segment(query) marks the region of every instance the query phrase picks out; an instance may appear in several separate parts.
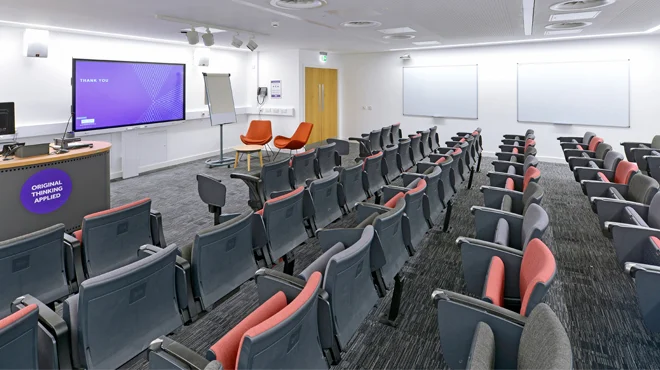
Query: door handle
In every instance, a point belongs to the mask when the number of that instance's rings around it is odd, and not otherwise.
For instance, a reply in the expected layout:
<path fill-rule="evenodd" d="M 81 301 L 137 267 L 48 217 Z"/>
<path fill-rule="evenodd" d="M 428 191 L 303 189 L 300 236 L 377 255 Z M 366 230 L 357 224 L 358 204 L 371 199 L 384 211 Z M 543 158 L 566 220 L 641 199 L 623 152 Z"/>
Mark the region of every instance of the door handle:
<path fill-rule="evenodd" d="M 324 84 L 321 85 L 322 92 L 321 96 L 322 107 L 322 111 L 324 111 L 325 107 L 325 99 Z"/>

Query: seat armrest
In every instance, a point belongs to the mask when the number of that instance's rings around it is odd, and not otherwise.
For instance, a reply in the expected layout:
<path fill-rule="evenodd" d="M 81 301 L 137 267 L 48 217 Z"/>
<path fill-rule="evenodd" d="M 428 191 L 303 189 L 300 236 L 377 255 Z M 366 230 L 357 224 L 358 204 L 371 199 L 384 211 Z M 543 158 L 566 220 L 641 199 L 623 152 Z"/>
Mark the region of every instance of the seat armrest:
<path fill-rule="evenodd" d="M 479 189 L 484 195 L 484 207 L 500 210 L 501 208 L 502 200 L 505 195 L 510 195 L 512 202 L 512 212 L 521 215 L 524 207 L 523 200 L 523 193 L 519 191 L 514 191 L 502 188 L 489 186 L 483 186 Z"/>
<path fill-rule="evenodd" d="M 86 278 L 86 274 L 85 274 L 82 256 L 82 246 L 79 240 L 70 234 L 64 233 L 64 243 L 67 248 L 69 248 L 73 256 L 73 261 L 75 273 L 75 278 L 79 288 L 81 284 Z"/>
<path fill-rule="evenodd" d="M 635 274 L 639 271 L 643 271 L 656 274 L 660 274 L 660 266 L 646 264 L 633 262 L 626 262 L 624 266 L 625 270 L 631 277 L 635 278 Z"/>
<path fill-rule="evenodd" d="M 437 149 L 437 153 L 441 154 L 445 154 L 449 152 L 454 150 L 456 148 L 444 147 L 440 147 Z"/>
<path fill-rule="evenodd" d="M 643 255 L 644 249 L 650 241 L 649 239 L 652 235 L 660 239 L 660 230 L 630 224 L 614 222 L 606 222 L 605 226 L 612 236 L 614 246 L 616 255 L 619 262 L 622 266 L 627 262 L 644 262 Z"/>
<path fill-rule="evenodd" d="M 362 202 L 357 204 L 356 208 L 357 214 L 357 222 L 360 223 L 369 217 L 374 213 L 383 214 L 391 210 L 384 206 L 370 203 L 366 203 Z"/>
<path fill-rule="evenodd" d="M 514 167 L 517 175 L 521 175 L 523 171 L 524 165 L 525 164 L 521 163 L 506 161 L 504 161 L 496 160 L 492 162 L 494 171 L 495 172 L 507 173 L 510 166 Z"/>
<path fill-rule="evenodd" d="M 316 235 L 319 241 L 320 247 L 324 253 L 338 243 L 342 243 L 347 248 L 356 243 L 361 237 L 364 229 L 356 228 L 348 228 L 346 229 L 319 229 Z"/>
<path fill-rule="evenodd" d="M 426 176 L 422 174 L 424 173 L 418 173 L 404 172 L 406 173 L 402 173 L 401 177 L 404 185 L 406 188 L 409 184 L 418 179 L 423 178 Z"/>
<path fill-rule="evenodd" d="M 564 152 L 565 159 L 568 161 L 568 158 L 573 157 L 577 157 L 582 156 L 583 158 L 585 153 L 589 158 L 595 158 L 595 153 L 596 152 L 587 150 L 569 149 L 565 149 Z"/>
<path fill-rule="evenodd" d="M 230 178 L 239 179 L 243 181 L 248 187 L 250 200 L 250 206 L 253 210 L 257 210 L 261 209 L 266 201 L 266 196 L 263 192 L 262 187 L 262 183 L 260 177 L 251 174 L 234 173 L 230 174 Z"/>
<path fill-rule="evenodd" d="M 65 320 L 59 315 L 45 304 L 36 298 L 28 294 L 17 298 L 11 303 L 11 311 L 15 312 L 32 304 L 37 304 L 39 311 L 39 331 L 45 330 L 50 337 L 55 341 L 55 351 L 52 355 L 57 358 L 60 369 L 71 369 L 72 367 L 70 332 Z M 50 347 L 42 346 L 40 340 L 39 352 L 48 352 L 52 349 Z"/>
<path fill-rule="evenodd" d="M 592 200 L 599 218 L 600 224 L 604 229 L 604 231 L 609 231 L 609 228 L 605 227 L 605 222 L 617 222 L 621 221 L 625 206 L 626 207 L 632 207 L 644 220 L 648 219 L 649 206 L 640 203 L 618 200 L 618 199 L 595 197 Z"/>
<path fill-rule="evenodd" d="M 523 163 L 525 158 L 524 154 L 505 153 L 501 152 L 494 153 L 498 159 L 498 160 L 503 161 L 509 161 L 511 157 L 515 157 L 518 163 Z"/>
<path fill-rule="evenodd" d="M 584 148 L 587 146 L 585 145 L 580 142 L 576 143 L 570 142 L 560 142 L 560 147 L 561 145 L 562 150 L 566 151 L 567 150 L 578 150 L 579 152 L 578 146 L 582 146 Z"/>
<path fill-rule="evenodd" d="M 478 239 L 463 237 L 459 237 L 455 243 L 461 248 L 461 256 L 463 267 L 463 272 L 468 292 L 472 294 L 480 296 L 482 294 L 486 276 L 491 262 L 492 257 L 498 256 L 503 261 L 505 268 L 505 287 L 504 291 L 506 297 L 519 298 L 520 270 L 523 256 L 523 252 L 509 247 Z"/>
<path fill-rule="evenodd" d="M 525 146 L 523 145 L 517 145 L 501 144 L 499 147 L 500 151 L 503 152 L 513 152 L 511 151 L 515 148 L 517 148 L 521 153 L 524 152 Z"/>
<path fill-rule="evenodd" d="M 524 148 L 524 145 L 526 140 L 524 138 L 522 139 L 517 139 L 519 140 L 513 139 L 502 139 L 501 141 L 503 145 L 515 145 L 515 143 L 518 143 L 521 148 Z"/>
<path fill-rule="evenodd" d="M 524 176 L 516 175 L 512 175 L 507 173 L 490 171 L 491 172 L 486 173 L 490 180 L 490 186 L 504 188 L 506 184 L 507 179 L 511 178 L 514 182 L 515 190 L 519 191 L 522 190 L 524 180 Z"/>
<path fill-rule="evenodd" d="M 569 142 L 573 142 L 571 141 L 575 140 L 579 142 L 582 142 L 583 138 L 584 137 L 558 137 L 557 140 L 561 142 L 559 143 Z"/>
<path fill-rule="evenodd" d="M 400 193 L 405 193 L 410 190 L 410 189 L 403 187 L 395 186 L 391 185 L 387 185 L 382 187 L 382 193 L 383 191 L 382 200 L 383 204 L 384 204 L 395 196 Z"/>
<path fill-rule="evenodd" d="M 153 244 L 162 248 L 166 248 L 167 246 L 165 240 L 163 229 L 163 225 L 162 216 L 160 212 L 156 210 L 152 209 L 150 212 L 150 223 L 152 239 Z"/>
<path fill-rule="evenodd" d="M 568 160 L 569 165 L 572 170 L 573 170 L 577 167 L 587 167 L 592 168 L 589 166 L 589 162 L 594 162 L 599 168 L 603 168 L 604 161 L 602 159 L 590 158 L 586 158 L 582 156 L 576 156 L 574 157 L 569 157 Z"/>
<path fill-rule="evenodd" d="M 432 295 L 437 311 L 437 317 L 441 343 L 444 359 L 449 368 L 458 369 L 465 368 L 470 354 L 475 329 L 478 323 L 482 322 L 487 324 L 493 331 L 495 342 L 497 347 L 495 353 L 495 368 L 516 368 L 521 334 L 527 319 L 517 313 L 474 298 L 447 291 L 435 290 Z"/>
<path fill-rule="evenodd" d="M 524 219 L 522 215 L 506 212 L 500 210 L 477 206 L 473 206 L 470 211 L 475 215 L 476 235 L 477 240 L 492 241 L 494 236 L 498 221 L 501 219 L 505 219 L 509 225 L 510 233 L 509 247 L 520 250 L 523 249 L 521 237 L 523 220 Z"/>
<path fill-rule="evenodd" d="M 422 163 L 428 163 L 426 164 L 437 166 L 435 162 L 441 159 L 442 158 L 448 158 L 445 160 L 450 160 L 448 159 L 453 157 L 451 155 L 443 154 L 439 154 L 433 153 L 428 156 L 430 162 L 419 162 Z M 423 173 L 428 167 L 424 169 L 424 171 L 423 172 L 421 168 L 418 168 L 418 172 L 422 172 Z"/>
<path fill-rule="evenodd" d="M 590 199 L 596 197 L 608 197 L 608 188 L 614 187 L 618 191 L 619 191 L 625 198 L 628 192 L 628 185 L 623 184 L 611 183 L 613 182 L 607 183 L 601 181 L 583 180 L 581 183 L 585 191 L 585 193 Z"/>
<path fill-rule="evenodd" d="M 573 168 L 575 175 L 576 179 L 580 182 L 587 180 L 592 180 L 598 182 L 604 182 L 597 178 L 599 172 L 602 172 L 610 182 L 614 180 L 614 171 L 604 169 L 600 168 L 599 169 L 588 167 L 582 167 L 578 166 Z"/>
<path fill-rule="evenodd" d="M 204 370 L 210 361 L 205 358 L 194 351 L 165 336 L 163 336 L 151 342 L 149 346 L 148 358 L 151 369 L 160 369 L 164 367 L 157 365 L 166 363 L 176 369 L 189 370 Z"/>

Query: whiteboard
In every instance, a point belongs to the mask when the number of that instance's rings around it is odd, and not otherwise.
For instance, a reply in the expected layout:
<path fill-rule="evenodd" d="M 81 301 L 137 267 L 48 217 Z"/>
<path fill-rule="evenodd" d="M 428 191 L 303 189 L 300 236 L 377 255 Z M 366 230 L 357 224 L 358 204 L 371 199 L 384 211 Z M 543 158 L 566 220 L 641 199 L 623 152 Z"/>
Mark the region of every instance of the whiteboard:
<path fill-rule="evenodd" d="M 478 65 L 465 65 L 459 66 L 413 67 L 403 67 L 403 115 L 474 119 L 478 119 Z"/>
<path fill-rule="evenodd" d="M 231 85 L 230 74 L 217 74 L 203 73 L 206 91 L 205 98 L 205 103 L 208 104 L 211 121 L 213 126 L 237 122 L 232 89 Z"/>
<path fill-rule="evenodd" d="M 630 127 L 630 70 L 629 61 L 598 61 L 592 62 L 543 63 L 518 64 L 518 122 L 535 122 L 623 127 Z"/>

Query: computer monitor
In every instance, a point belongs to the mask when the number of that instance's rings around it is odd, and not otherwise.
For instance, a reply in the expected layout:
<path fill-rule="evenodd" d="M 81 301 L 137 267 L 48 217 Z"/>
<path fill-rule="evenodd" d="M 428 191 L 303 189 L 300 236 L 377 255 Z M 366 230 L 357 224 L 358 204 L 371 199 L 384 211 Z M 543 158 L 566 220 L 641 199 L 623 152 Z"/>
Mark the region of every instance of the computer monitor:
<path fill-rule="evenodd" d="M 15 119 L 14 102 L 0 102 L 0 136 L 5 135 L 15 135 Z"/>

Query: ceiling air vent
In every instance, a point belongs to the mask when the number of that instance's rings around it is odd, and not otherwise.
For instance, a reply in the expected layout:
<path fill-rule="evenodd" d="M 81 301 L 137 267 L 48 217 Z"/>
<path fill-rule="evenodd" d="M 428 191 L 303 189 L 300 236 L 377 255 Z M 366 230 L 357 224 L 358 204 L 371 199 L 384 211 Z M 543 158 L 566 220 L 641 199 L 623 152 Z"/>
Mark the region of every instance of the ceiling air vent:
<path fill-rule="evenodd" d="M 292 10 L 298 10 L 313 9 L 321 7 L 327 4 L 326 0 L 271 0 L 270 3 L 272 6 L 283 9 Z"/>
<path fill-rule="evenodd" d="M 341 26 L 351 28 L 361 28 L 376 27 L 381 26 L 381 22 L 371 21 L 367 21 L 362 20 L 358 21 L 350 21 L 342 23 L 341 22 Z"/>
<path fill-rule="evenodd" d="M 403 34 L 390 34 L 392 35 L 387 35 L 383 36 L 384 39 L 395 40 L 407 40 L 415 38 L 415 35 Z"/>
<path fill-rule="evenodd" d="M 560 23 L 556 23 L 548 25 L 544 28 L 551 30 L 567 30 L 580 29 L 588 26 L 592 24 L 592 22 L 564 22 Z"/>
<path fill-rule="evenodd" d="M 564 1 L 551 6 L 550 9 L 556 11 L 578 11 L 589 10 L 599 8 L 613 4 L 617 0 L 573 0 L 569 1 Z"/>

